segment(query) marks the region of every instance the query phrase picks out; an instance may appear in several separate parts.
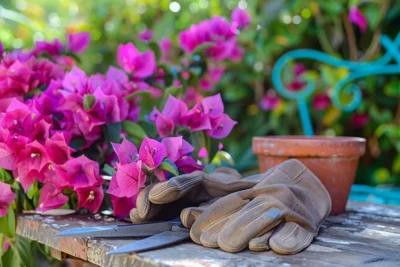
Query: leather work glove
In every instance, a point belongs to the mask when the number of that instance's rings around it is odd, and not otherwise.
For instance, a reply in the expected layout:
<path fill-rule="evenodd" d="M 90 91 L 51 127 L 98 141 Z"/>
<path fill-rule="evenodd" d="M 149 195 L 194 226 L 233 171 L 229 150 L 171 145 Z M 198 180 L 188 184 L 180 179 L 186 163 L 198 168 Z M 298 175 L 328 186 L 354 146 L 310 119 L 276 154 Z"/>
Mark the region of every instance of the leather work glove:
<path fill-rule="evenodd" d="M 219 248 L 228 252 L 238 252 L 248 247 L 253 251 L 262 251 L 271 249 L 280 254 L 294 254 L 308 247 L 317 234 L 321 224 L 329 214 L 331 209 L 331 200 L 328 192 L 316 176 L 299 161 L 291 159 L 271 169 L 263 175 L 263 179 L 254 187 L 233 193 L 221 198 L 202 210 L 202 214 L 198 215 L 191 226 L 190 236 L 193 241 L 206 247 Z M 194 209 L 190 208 L 182 212 L 183 218 Z"/>
<path fill-rule="evenodd" d="M 193 224 L 195 217 L 201 213 L 207 205 L 219 198 L 233 192 L 250 188 L 256 185 L 260 181 L 261 175 L 256 175 L 241 179 L 241 174 L 232 168 L 222 167 L 209 174 L 199 171 L 174 177 L 167 181 L 150 185 L 144 188 L 139 194 L 136 204 L 136 208 L 132 209 L 130 213 L 130 218 L 133 223 L 141 223 L 159 219 L 166 220 L 178 217 L 182 210 L 187 207 L 196 207 L 187 212 L 187 216 L 181 216 L 182 222 L 185 226 Z"/>

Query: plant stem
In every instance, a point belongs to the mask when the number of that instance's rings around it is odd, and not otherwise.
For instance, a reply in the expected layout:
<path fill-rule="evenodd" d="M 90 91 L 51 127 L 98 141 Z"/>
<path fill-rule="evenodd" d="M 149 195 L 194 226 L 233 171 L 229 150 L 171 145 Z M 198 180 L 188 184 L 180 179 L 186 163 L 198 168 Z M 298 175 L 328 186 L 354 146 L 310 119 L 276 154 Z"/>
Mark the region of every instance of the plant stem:
<path fill-rule="evenodd" d="M 370 45 L 363 56 L 361 57 L 360 61 L 368 61 L 374 57 L 380 48 L 380 43 L 381 31 L 383 20 L 387 12 L 390 5 L 391 0 L 386 0 L 388 1 L 384 1 L 381 5 L 380 14 L 380 21 L 375 31 Z"/>
<path fill-rule="evenodd" d="M 324 29 L 324 24 L 322 15 L 318 5 L 315 3 L 310 3 L 310 8 L 312 11 L 316 19 L 317 31 L 317 35 L 323 50 L 328 53 L 332 55 L 336 54 L 331 45 Z"/>
<path fill-rule="evenodd" d="M 357 61 L 357 48 L 355 35 L 354 30 L 348 18 L 348 15 L 345 13 L 342 14 L 342 19 L 346 33 L 348 42 L 350 59 L 353 61 Z"/>

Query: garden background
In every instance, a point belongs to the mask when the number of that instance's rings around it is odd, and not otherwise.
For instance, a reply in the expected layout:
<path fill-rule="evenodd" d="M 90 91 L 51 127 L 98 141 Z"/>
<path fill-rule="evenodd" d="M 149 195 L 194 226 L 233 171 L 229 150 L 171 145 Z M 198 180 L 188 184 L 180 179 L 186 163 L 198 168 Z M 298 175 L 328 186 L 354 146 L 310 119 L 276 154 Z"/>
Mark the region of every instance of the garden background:
<path fill-rule="evenodd" d="M 238 122 L 231 134 L 222 141 L 225 150 L 232 155 L 236 168 L 245 173 L 256 172 L 257 162 L 251 150 L 251 140 L 253 136 L 303 134 L 296 103 L 282 98 L 275 93 L 271 80 L 271 71 L 276 60 L 287 51 L 299 48 L 312 48 L 347 60 L 368 61 L 378 58 L 386 51 L 380 47 L 379 38 L 383 33 L 394 39 L 400 28 L 400 2 L 387 0 L 348 1 L 344 0 L 271 0 L 267 1 L 205 0 L 183 0 L 179 1 L 155 0 L 84 1 L 72 0 L 50 1 L 2 0 L 0 7 L 0 39 L 6 48 L 13 49 L 34 46 L 35 41 L 59 39 L 65 40 L 66 33 L 90 31 L 91 41 L 88 49 L 80 55 L 81 61 L 78 65 L 89 74 L 106 71 L 110 64 L 116 65 L 117 46 L 122 43 L 132 42 L 142 51 L 148 46 L 142 38 L 148 28 L 153 34 L 152 41 L 159 42 L 166 36 L 174 43 L 171 58 L 180 53 L 177 37 L 179 32 L 214 15 L 229 17 L 236 7 L 245 8 L 252 18 L 251 26 L 238 37 L 245 53 L 241 62 L 225 62 L 225 72 L 221 79 L 211 81 L 207 88 L 195 88 L 204 96 L 221 92 L 226 113 Z M 371 185 L 400 184 L 400 85 L 398 76 L 373 76 L 357 81 L 362 90 L 363 98 L 362 104 L 353 112 L 343 112 L 331 104 L 331 89 L 337 80 L 347 74 L 347 69 L 339 69 L 305 60 L 301 65 L 293 65 L 285 75 L 286 82 L 295 90 L 302 88 L 300 76 L 317 81 L 318 88 L 312 98 L 308 101 L 314 129 L 316 134 L 332 136 L 361 136 L 367 139 L 367 153 L 360 164 L 356 182 Z M 367 21 L 367 28 L 363 29 L 351 24 L 349 17 L 350 6 L 357 6 Z"/>

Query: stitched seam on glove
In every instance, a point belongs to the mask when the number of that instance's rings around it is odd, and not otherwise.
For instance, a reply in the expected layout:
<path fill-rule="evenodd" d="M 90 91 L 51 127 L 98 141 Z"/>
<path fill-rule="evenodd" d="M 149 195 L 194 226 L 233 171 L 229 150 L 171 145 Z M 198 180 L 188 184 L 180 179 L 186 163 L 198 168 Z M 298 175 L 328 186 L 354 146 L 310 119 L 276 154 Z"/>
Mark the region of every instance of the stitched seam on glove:
<path fill-rule="evenodd" d="M 201 182 L 201 179 L 191 179 L 193 180 L 188 180 L 188 181 L 181 184 L 181 187 L 167 187 L 167 189 L 159 192 L 157 194 L 153 193 L 151 193 L 150 192 L 149 197 L 153 199 L 156 198 L 158 199 L 164 197 L 168 194 L 172 192 L 177 192 L 182 191 L 186 189 L 192 185 L 197 183 Z M 155 203 L 154 201 L 151 202 Z"/>
<path fill-rule="evenodd" d="M 266 213 L 273 208 L 275 207 L 272 207 L 270 208 L 258 216 L 256 217 L 254 217 L 239 228 L 239 230 L 243 230 L 244 226 L 245 227 L 252 222 L 257 219 L 261 217 L 261 216 L 265 216 L 265 212 Z M 255 208 L 259 206 L 262 206 L 266 203 L 260 203 L 256 206 L 252 208 Z"/>
<path fill-rule="evenodd" d="M 238 251 L 242 250 L 248 246 L 249 244 L 249 242 L 247 242 L 242 246 L 233 246 L 229 244 L 227 244 L 218 240 L 218 244 L 219 244 L 221 248 L 229 248 L 224 250 L 234 251 Z M 272 229 L 281 223 L 281 221 L 277 221 L 273 224 L 272 224 L 268 227 L 262 232 L 261 232 L 260 236 L 264 234 Z"/>
<path fill-rule="evenodd" d="M 213 223 L 209 225 L 205 228 L 203 229 L 202 233 L 207 230 L 209 229 L 218 223 L 222 220 L 228 217 L 234 213 L 235 213 L 241 209 L 243 207 L 240 207 L 236 209 L 227 214 L 223 217 L 219 218 L 218 220 L 213 222 Z"/>
<path fill-rule="evenodd" d="M 308 243 L 311 243 L 312 239 L 316 236 L 308 232 L 308 234 L 306 238 L 305 238 L 303 242 L 299 243 L 293 250 L 293 251 L 288 252 L 287 250 L 280 246 L 272 239 L 269 241 L 270 243 L 271 248 L 276 252 L 282 254 L 295 254 L 304 249 L 304 247 L 303 246 Z"/>

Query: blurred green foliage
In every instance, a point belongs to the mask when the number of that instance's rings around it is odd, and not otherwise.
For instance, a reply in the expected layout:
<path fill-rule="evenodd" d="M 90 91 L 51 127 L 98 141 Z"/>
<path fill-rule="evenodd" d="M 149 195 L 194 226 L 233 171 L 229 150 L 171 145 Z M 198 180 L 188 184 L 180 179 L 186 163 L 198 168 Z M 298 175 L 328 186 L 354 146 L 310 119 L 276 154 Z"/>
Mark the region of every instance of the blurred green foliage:
<path fill-rule="evenodd" d="M 297 48 L 313 48 L 346 59 L 367 61 L 379 57 L 384 51 L 379 44 L 379 36 L 384 33 L 393 38 L 400 30 L 400 2 L 387 0 L 318 0 L 271 0 L 265 1 L 247 0 L 181 0 L 176 2 L 180 8 L 177 12 L 170 11 L 178 6 L 167 0 L 94 0 L 90 1 L 68 0 L 53 1 L 43 0 L 2 0 L 0 14 L 0 39 L 8 48 L 32 47 L 35 40 L 50 40 L 56 37 L 63 39 L 66 31 L 90 31 L 92 38 L 91 46 L 82 55 L 82 68 L 90 73 L 105 71 L 110 64 L 116 65 L 116 49 L 119 43 L 133 42 L 141 49 L 147 49 L 137 38 L 138 33 L 147 28 L 152 29 L 157 41 L 164 37 L 171 37 L 177 47 L 178 32 L 214 15 L 229 17 L 235 7 L 247 8 L 253 20 L 251 28 L 241 34 L 239 39 L 246 52 L 242 63 L 230 63 L 223 78 L 216 86 L 213 92 L 222 92 L 228 114 L 239 122 L 229 138 L 223 141 L 227 151 L 231 153 L 238 169 L 251 172 L 257 168 L 257 161 L 251 150 L 251 137 L 264 135 L 303 134 L 294 102 L 282 100 L 277 108 L 271 111 L 260 110 L 259 103 L 266 91 L 273 89 L 271 81 L 271 70 L 277 58 L 285 52 Z M 355 114 L 340 111 L 331 105 L 323 110 L 315 110 L 309 102 L 315 133 L 326 135 L 362 136 L 368 139 L 368 151 L 361 164 L 357 178 L 358 182 L 370 184 L 400 183 L 400 86 L 398 76 L 378 77 L 374 76 L 358 81 L 363 90 L 363 103 L 355 113 L 368 116 L 368 124 L 356 128 L 351 117 Z M 309 70 L 306 75 L 318 81 L 318 94 L 329 88 L 347 71 L 309 62 L 304 62 Z M 349 5 L 358 5 L 368 20 L 368 31 L 362 34 L 347 20 Z"/>

